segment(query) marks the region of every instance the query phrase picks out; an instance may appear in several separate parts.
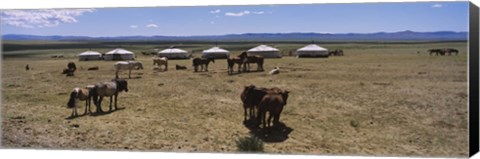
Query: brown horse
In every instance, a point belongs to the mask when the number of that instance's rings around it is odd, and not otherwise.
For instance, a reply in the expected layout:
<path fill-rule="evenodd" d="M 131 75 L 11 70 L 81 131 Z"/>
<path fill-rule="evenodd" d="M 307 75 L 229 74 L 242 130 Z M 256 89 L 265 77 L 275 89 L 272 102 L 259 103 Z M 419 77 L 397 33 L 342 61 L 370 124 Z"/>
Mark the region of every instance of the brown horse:
<path fill-rule="evenodd" d="M 282 92 L 282 90 L 276 87 L 270 89 L 259 87 L 257 87 L 253 85 L 248 85 L 250 86 L 245 86 L 243 91 L 241 94 L 241 99 L 243 103 L 244 111 L 244 121 L 248 120 L 247 119 L 247 115 L 250 119 L 255 119 L 255 109 L 257 109 L 263 97 L 268 93 L 277 93 Z"/>
<path fill-rule="evenodd" d="M 164 71 L 167 71 L 168 69 L 168 58 L 166 57 L 153 57 L 153 63 L 154 67 L 156 65 L 160 67 L 162 65 L 166 66 L 165 67 Z"/>
<path fill-rule="evenodd" d="M 265 95 L 264 96 L 259 104 L 257 117 L 258 123 L 263 122 L 263 128 L 271 127 L 272 125 L 270 124 L 273 117 L 273 125 L 278 125 L 280 117 L 280 115 L 284 107 L 287 103 L 288 95 L 289 95 L 289 91 L 284 91 L 278 90 L 280 91 L 271 91 L 269 92 Z M 267 120 L 266 122 L 266 113 L 269 112 L 268 122 Z"/>
<path fill-rule="evenodd" d="M 242 58 L 238 57 L 228 57 L 227 60 L 228 69 L 227 67 L 228 73 L 229 75 L 233 74 L 234 71 L 233 68 L 236 63 L 238 66 L 238 73 L 240 73 L 241 69 L 241 67 L 243 63 L 244 60 Z"/>
<path fill-rule="evenodd" d="M 188 68 L 186 66 L 182 66 L 177 64 L 176 66 L 176 70 L 185 70 Z"/>
<path fill-rule="evenodd" d="M 459 51 L 457 49 L 451 48 L 446 48 L 444 49 L 447 54 L 448 52 L 448 54 L 450 57 L 452 53 L 455 53 L 457 56 Z"/>
<path fill-rule="evenodd" d="M 432 55 L 434 52 L 436 55 L 437 57 L 438 55 L 443 53 L 442 52 L 444 53 L 444 50 L 442 49 L 430 49 L 428 50 L 430 55 Z"/>
<path fill-rule="evenodd" d="M 89 85 L 83 88 L 75 87 L 70 94 L 70 98 L 67 104 L 67 107 L 72 109 L 72 112 L 71 117 L 74 117 L 78 115 L 77 112 L 77 107 L 76 102 L 77 100 L 84 101 L 85 101 L 85 110 L 84 115 L 87 114 L 87 109 L 89 114 L 90 113 L 91 113 L 90 109 L 92 93 L 92 89 L 95 87 L 93 85 Z"/>
<path fill-rule="evenodd" d="M 123 91 L 128 92 L 128 84 L 126 80 L 120 79 L 113 79 L 112 81 L 108 82 L 103 82 L 95 84 L 94 88 L 92 90 L 92 95 L 96 108 L 96 112 L 98 113 L 102 113 L 103 111 L 101 108 L 101 103 L 103 99 L 104 96 L 110 97 L 110 104 L 109 111 L 112 111 L 112 98 L 116 99 L 114 103 L 115 109 L 115 110 L 119 109 L 117 107 L 117 98 L 119 93 Z"/>
<path fill-rule="evenodd" d="M 76 69 L 76 66 L 74 62 L 70 62 L 67 64 L 67 68 L 64 69 L 62 73 L 62 74 L 66 74 L 66 76 L 73 76 L 75 71 L 76 71 L 77 67 Z"/>
<path fill-rule="evenodd" d="M 201 68 L 200 71 L 204 70 L 204 71 L 208 72 L 208 66 L 210 62 L 215 62 L 214 58 L 208 57 L 210 58 L 195 58 L 192 60 L 194 68 L 194 71 L 197 72 L 198 70 L 198 66 L 202 67 Z M 205 68 L 204 66 L 205 64 Z"/>
<path fill-rule="evenodd" d="M 264 59 L 263 57 L 258 55 L 252 56 L 247 55 L 247 52 L 243 52 L 237 57 L 241 57 L 239 58 L 243 59 L 243 71 L 250 71 L 250 63 L 256 63 L 257 65 L 257 71 L 264 71 L 263 67 Z"/>

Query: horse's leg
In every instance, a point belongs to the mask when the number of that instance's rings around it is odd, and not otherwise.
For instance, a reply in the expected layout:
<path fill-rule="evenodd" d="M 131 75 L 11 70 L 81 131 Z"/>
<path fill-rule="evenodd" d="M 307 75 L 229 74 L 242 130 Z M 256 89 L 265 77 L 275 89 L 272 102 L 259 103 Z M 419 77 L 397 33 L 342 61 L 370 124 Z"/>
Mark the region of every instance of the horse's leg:
<path fill-rule="evenodd" d="M 109 111 L 112 111 L 112 102 L 113 96 L 110 96 L 110 102 L 109 107 Z"/>
<path fill-rule="evenodd" d="M 129 80 L 131 77 L 131 70 L 134 68 L 130 68 L 129 71 Z"/>
<path fill-rule="evenodd" d="M 244 105 L 244 121 L 248 120 L 247 119 L 247 107 L 248 106 Z"/>
<path fill-rule="evenodd" d="M 166 62 L 165 65 L 165 71 L 169 70 L 168 69 L 168 62 Z"/>
<path fill-rule="evenodd" d="M 114 104 L 115 110 L 119 109 L 117 107 L 117 100 L 118 94 L 117 92 L 114 96 L 116 97 L 114 97 L 115 103 Z"/>
<path fill-rule="evenodd" d="M 119 70 L 116 70 L 116 77 L 114 78 L 118 79 L 119 77 L 118 76 Z"/>
<path fill-rule="evenodd" d="M 85 102 L 85 110 L 84 115 L 86 115 L 87 114 L 88 102 L 89 101 L 88 98 Z"/>
<path fill-rule="evenodd" d="M 102 102 L 104 97 L 102 96 L 101 96 L 98 101 L 97 112 L 102 112 L 103 114 L 103 111 L 101 105 Z"/>
<path fill-rule="evenodd" d="M 208 72 L 208 62 L 205 66 L 205 71 Z"/>
<path fill-rule="evenodd" d="M 274 115 L 273 116 L 272 112 L 269 112 L 269 116 L 267 124 L 268 127 L 272 127 L 273 124 L 271 124 L 271 121 Z M 274 121 L 275 123 L 275 118 Z"/>

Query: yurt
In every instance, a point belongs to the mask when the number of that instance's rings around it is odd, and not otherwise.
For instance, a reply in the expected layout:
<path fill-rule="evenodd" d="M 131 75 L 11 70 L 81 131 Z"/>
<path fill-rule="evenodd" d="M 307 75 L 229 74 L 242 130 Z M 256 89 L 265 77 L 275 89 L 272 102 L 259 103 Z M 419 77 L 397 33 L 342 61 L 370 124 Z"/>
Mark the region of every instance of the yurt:
<path fill-rule="evenodd" d="M 212 57 L 216 59 L 223 58 L 228 58 L 230 53 L 226 50 L 219 47 L 213 47 L 207 50 L 203 50 L 202 55 L 202 57 L 209 58 L 207 57 Z"/>
<path fill-rule="evenodd" d="M 112 61 L 125 60 L 134 60 L 135 56 L 133 52 L 124 49 L 118 48 L 113 50 L 112 50 L 106 53 L 103 58 L 104 58 L 104 60 Z"/>
<path fill-rule="evenodd" d="M 187 51 L 181 49 L 175 48 L 171 48 L 163 50 L 159 52 L 158 51 L 158 56 L 163 57 L 167 57 L 169 59 L 186 59 L 190 58 L 190 57 Z"/>
<path fill-rule="evenodd" d="M 265 45 L 260 45 L 258 46 L 248 50 L 247 53 L 250 55 L 259 55 L 264 57 L 265 58 L 281 58 L 282 56 L 279 51 L 278 49 Z"/>
<path fill-rule="evenodd" d="M 328 57 L 329 55 L 328 49 L 321 47 L 315 44 L 311 44 L 299 49 L 297 49 L 296 53 L 297 57 Z"/>
<path fill-rule="evenodd" d="M 79 59 L 79 61 L 86 61 L 101 60 L 102 58 L 102 54 L 98 52 L 94 51 L 85 51 L 87 52 L 83 52 L 77 55 Z"/>

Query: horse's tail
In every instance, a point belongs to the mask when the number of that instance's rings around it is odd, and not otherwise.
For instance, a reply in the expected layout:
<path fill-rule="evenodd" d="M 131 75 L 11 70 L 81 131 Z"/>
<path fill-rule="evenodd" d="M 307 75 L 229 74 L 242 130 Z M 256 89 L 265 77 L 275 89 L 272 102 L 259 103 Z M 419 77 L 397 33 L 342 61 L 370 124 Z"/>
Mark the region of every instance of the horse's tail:
<path fill-rule="evenodd" d="M 89 94 L 92 98 L 95 105 L 99 105 L 97 104 L 98 98 L 98 91 L 97 93 L 98 89 L 98 87 L 96 84 L 89 92 Z"/>
<path fill-rule="evenodd" d="M 74 91 L 72 91 L 70 95 L 70 96 L 69 100 L 67 104 L 67 108 L 71 108 L 75 107 L 75 96 L 76 96 Z"/>

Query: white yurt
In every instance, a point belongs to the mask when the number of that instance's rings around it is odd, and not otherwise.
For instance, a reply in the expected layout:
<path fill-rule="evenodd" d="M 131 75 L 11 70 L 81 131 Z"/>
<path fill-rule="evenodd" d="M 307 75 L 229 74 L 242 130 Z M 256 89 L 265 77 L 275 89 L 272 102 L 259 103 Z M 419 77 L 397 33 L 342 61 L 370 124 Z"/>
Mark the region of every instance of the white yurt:
<path fill-rule="evenodd" d="M 102 54 L 98 52 L 94 51 L 85 51 L 87 52 L 83 52 L 77 55 L 79 59 L 79 61 L 86 61 L 101 60 L 102 58 Z"/>
<path fill-rule="evenodd" d="M 216 59 L 223 58 L 228 58 L 230 54 L 231 53 L 227 50 L 223 49 L 219 47 L 213 47 L 207 50 L 203 50 L 202 55 L 202 57 L 209 58 L 207 57 L 212 57 Z"/>
<path fill-rule="evenodd" d="M 186 59 L 190 58 L 190 57 L 187 51 L 181 49 L 175 48 L 168 48 L 170 49 L 165 49 L 159 52 L 158 51 L 158 56 L 163 57 L 167 57 L 169 59 Z"/>
<path fill-rule="evenodd" d="M 299 49 L 297 49 L 296 53 L 297 57 L 328 57 L 329 55 L 328 49 L 321 47 L 315 44 L 311 44 Z"/>
<path fill-rule="evenodd" d="M 135 56 L 133 52 L 124 49 L 118 48 L 113 50 L 112 50 L 106 53 L 103 58 L 104 58 L 104 60 L 112 61 L 125 60 L 134 60 Z"/>
<path fill-rule="evenodd" d="M 259 55 L 264 57 L 265 58 L 281 58 L 282 56 L 279 51 L 278 49 L 265 45 L 260 45 L 258 46 L 248 50 L 247 53 L 250 55 Z"/>

